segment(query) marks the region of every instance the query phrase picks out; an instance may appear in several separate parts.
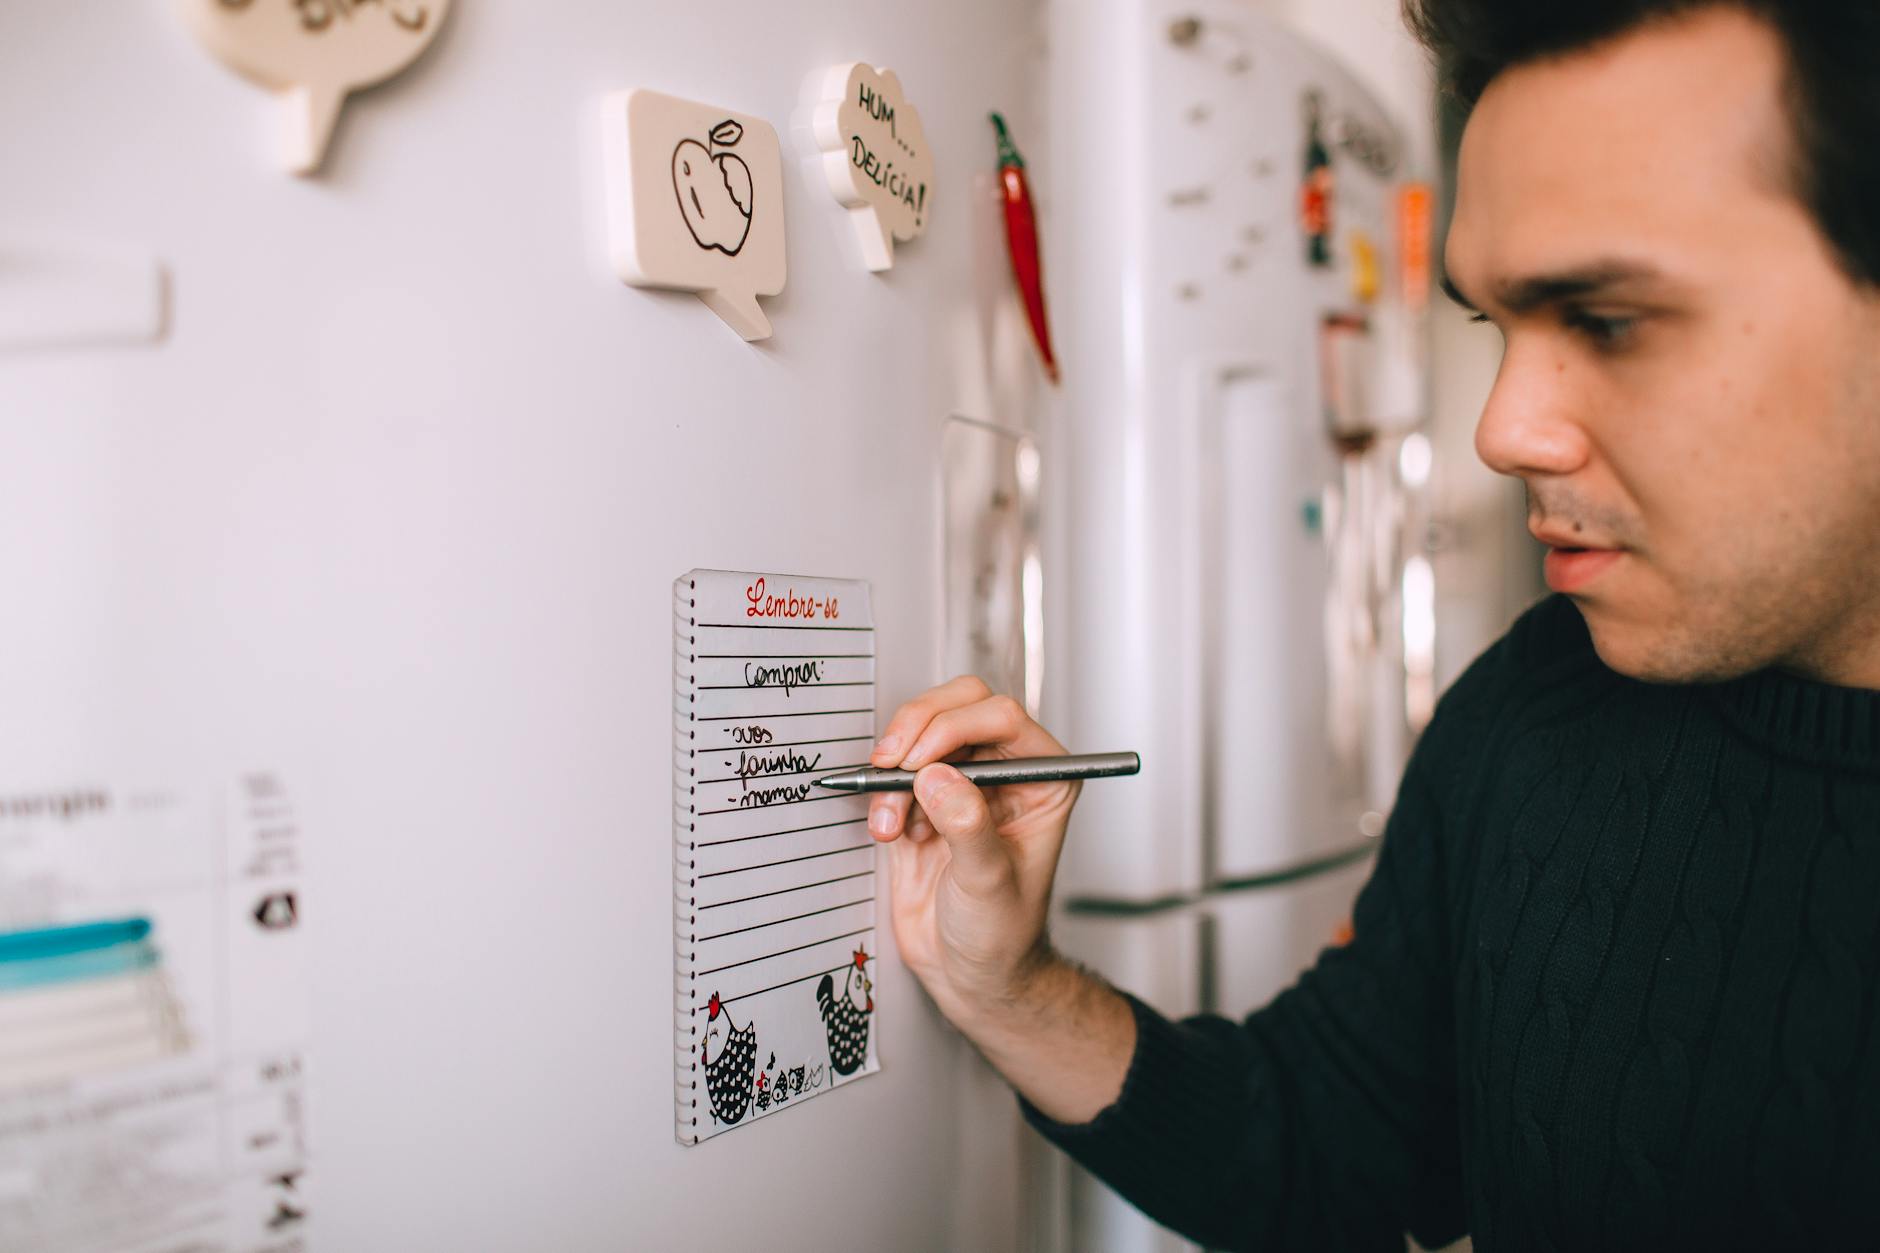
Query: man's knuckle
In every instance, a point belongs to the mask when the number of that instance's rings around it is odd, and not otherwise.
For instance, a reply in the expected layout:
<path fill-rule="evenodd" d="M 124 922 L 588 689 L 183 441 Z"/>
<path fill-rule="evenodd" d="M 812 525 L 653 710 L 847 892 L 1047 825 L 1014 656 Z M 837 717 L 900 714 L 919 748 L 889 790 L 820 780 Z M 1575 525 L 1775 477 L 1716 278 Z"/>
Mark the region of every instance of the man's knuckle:
<path fill-rule="evenodd" d="M 971 785 L 960 783 L 946 786 L 937 791 L 933 799 L 935 821 L 944 825 L 952 833 L 962 833 L 972 829 L 978 824 L 978 809 L 977 798 Z"/>
<path fill-rule="evenodd" d="M 897 735 L 901 738 L 903 745 L 911 745 L 932 722 L 936 715 L 932 707 L 924 706 L 907 706 L 898 713 L 890 723 L 889 732 Z"/>

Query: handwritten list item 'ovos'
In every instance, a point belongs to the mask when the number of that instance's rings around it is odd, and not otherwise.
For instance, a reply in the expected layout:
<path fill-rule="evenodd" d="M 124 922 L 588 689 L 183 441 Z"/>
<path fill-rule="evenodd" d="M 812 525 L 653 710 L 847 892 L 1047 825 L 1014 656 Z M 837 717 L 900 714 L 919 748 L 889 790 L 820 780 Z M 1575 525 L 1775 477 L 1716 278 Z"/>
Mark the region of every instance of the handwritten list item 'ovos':
<path fill-rule="evenodd" d="M 878 1069 L 874 1032 L 875 850 L 866 830 L 867 798 L 817 789 L 817 777 L 866 764 L 874 733 L 874 629 L 868 584 L 788 575 L 696 570 L 675 581 L 674 764 L 676 1134 L 688 1146 Z"/>

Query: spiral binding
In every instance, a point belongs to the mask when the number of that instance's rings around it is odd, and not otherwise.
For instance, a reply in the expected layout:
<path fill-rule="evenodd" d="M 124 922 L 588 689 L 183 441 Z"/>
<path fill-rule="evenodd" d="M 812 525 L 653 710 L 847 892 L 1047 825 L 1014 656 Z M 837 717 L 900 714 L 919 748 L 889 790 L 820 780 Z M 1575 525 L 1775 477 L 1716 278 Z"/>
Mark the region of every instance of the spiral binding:
<path fill-rule="evenodd" d="M 687 574 L 674 582 L 674 818 L 675 1060 L 675 1132 L 680 1144 L 694 1145 L 699 1142 L 698 1094 L 700 1063 L 700 1045 L 695 992 L 696 930 L 696 785 L 696 675 L 694 670 L 696 637 L 696 576 Z"/>

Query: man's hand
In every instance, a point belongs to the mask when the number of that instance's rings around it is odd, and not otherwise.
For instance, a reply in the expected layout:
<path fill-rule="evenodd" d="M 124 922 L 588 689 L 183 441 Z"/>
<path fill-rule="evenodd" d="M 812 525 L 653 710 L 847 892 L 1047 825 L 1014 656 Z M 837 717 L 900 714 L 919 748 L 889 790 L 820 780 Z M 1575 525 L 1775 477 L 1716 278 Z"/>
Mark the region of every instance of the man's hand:
<path fill-rule="evenodd" d="M 914 793 L 878 793 L 871 800 L 869 829 L 878 841 L 898 840 L 892 855 L 893 918 L 900 955 L 956 1024 L 1012 1000 L 1045 956 L 1045 926 L 1052 880 L 1079 783 L 1055 782 L 979 790 L 945 761 L 1062 755 L 1066 750 L 1010 697 L 996 696 L 976 677 L 962 677 L 933 689 L 898 709 L 870 758 L 874 767 L 918 770 Z"/>
<path fill-rule="evenodd" d="M 1033 1103 L 1060 1121 L 1085 1122 L 1115 1098 L 1134 1049 L 1134 1023 L 1128 1007 L 1111 988 L 1056 957 L 1045 934 L 1053 878 L 1080 783 L 1068 781 L 1006 786 L 981 791 L 946 762 L 1061 755 L 1067 751 L 1011 697 L 993 695 L 980 679 L 965 676 L 933 689 L 898 709 L 871 755 L 872 766 L 917 770 L 914 793 L 877 793 L 871 800 L 869 830 L 878 841 L 891 842 L 892 917 L 899 953 L 943 1011 Z"/>

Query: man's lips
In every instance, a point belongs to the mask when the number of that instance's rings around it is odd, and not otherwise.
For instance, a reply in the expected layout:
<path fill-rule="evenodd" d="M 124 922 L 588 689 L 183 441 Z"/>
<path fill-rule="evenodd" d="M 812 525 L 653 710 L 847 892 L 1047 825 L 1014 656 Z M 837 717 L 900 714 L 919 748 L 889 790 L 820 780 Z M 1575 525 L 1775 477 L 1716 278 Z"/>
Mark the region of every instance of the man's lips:
<path fill-rule="evenodd" d="M 1583 589 L 1610 570 L 1627 551 L 1622 545 L 1597 542 L 1603 537 L 1586 535 L 1582 525 L 1554 524 L 1543 513 L 1530 516 L 1528 529 L 1537 540 L 1548 548 L 1544 569 L 1546 582 L 1551 589 L 1560 593 L 1572 593 Z"/>
<path fill-rule="evenodd" d="M 1616 550 L 1619 545 L 1605 545 L 1589 542 L 1588 538 L 1577 529 L 1562 529 L 1549 526 L 1535 526 L 1531 523 L 1528 528 L 1536 540 L 1549 548 L 1572 550 Z"/>
<path fill-rule="evenodd" d="M 1571 593 L 1583 589 L 1611 568 L 1625 553 L 1620 549 L 1550 546 L 1544 565 L 1546 582 L 1553 591 L 1560 593 Z"/>

